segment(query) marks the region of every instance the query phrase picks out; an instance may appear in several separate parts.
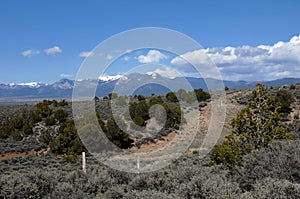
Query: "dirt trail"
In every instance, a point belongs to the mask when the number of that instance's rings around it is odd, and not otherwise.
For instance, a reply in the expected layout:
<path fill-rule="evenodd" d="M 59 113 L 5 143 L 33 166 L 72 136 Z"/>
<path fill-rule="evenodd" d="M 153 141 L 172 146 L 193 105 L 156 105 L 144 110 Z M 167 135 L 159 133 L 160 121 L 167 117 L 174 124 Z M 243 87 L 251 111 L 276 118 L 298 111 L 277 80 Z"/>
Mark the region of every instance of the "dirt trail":
<path fill-rule="evenodd" d="M 176 132 L 172 132 L 163 138 L 165 139 L 163 140 L 156 140 L 156 143 L 152 143 L 142 144 L 140 148 L 134 147 L 133 147 L 130 149 L 129 150 L 134 153 L 144 153 L 158 150 L 165 147 L 176 135 Z"/>
<path fill-rule="evenodd" d="M 29 151 L 23 152 L 11 152 L 3 154 L 0 157 L 0 161 L 4 159 L 5 158 L 10 158 L 25 157 L 29 155 L 39 155 L 43 153 L 48 151 L 48 149 L 44 148 L 43 149 L 37 150 L 37 151 L 33 149 Z"/>
<path fill-rule="evenodd" d="M 300 116 L 300 103 L 295 97 L 295 101 L 291 104 L 292 110 L 290 114 L 289 114 L 287 118 L 288 120 L 284 123 L 288 125 L 293 124 L 293 122 L 296 120 L 294 119 Z"/>
<path fill-rule="evenodd" d="M 225 107 L 226 107 L 226 115 L 225 120 L 222 126 L 221 125 L 222 131 L 223 132 L 219 135 L 218 142 L 216 143 L 222 142 L 222 141 L 226 135 L 227 136 L 231 131 L 232 130 L 231 125 L 231 120 L 235 117 L 237 112 L 241 110 L 244 106 L 238 103 L 236 99 L 239 96 L 243 94 L 242 92 L 238 91 L 234 91 L 224 96 L 220 99 Z M 213 107 L 211 106 L 214 106 L 213 102 L 210 102 L 201 110 L 200 115 L 200 122 L 199 131 L 198 131 L 194 141 L 191 146 L 187 152 L 189 154 L 197 152 L 204 149 L 201 146 L 204 139 L 207 133 L 209 128 L 213 128 L 214 127 L 210 127 L 211 123 Z M 216 127 L 220 129 L 220 126 Z"/>
<path fill-rule="evenodd" d="M 224 108 L 226 103 L 226 97 L 219 97 L 214 101 L 208 102 L 206 106 L 201 108 L 199 112 L 199 107 L 192 106 L 185 108 L 184 118 L 186 119 L 186 123 L 181 126 L 174 134 L 170 134 L 162 141 L 157 141 L 157 143 L 143 144 L 140 149 L 136 149 L 128 153 L 117 154 L 105 157 L 102 159 L 109 165 L 116 166 L 121 169 L 134 172 L 138 171 L 141 172 L 154 170 L 170 163 L 182 155 L 182 153 L 192 153 L 195 151 L 199 152 L 202 148 L 207 151 L 207 146 L 214 144 L 221 132 L 220 126 L 223 126 L 222 117 L 224 119 L 226 113 Z M 202 143 L 204 139 L 207 145 L 203 146 Z M 210 128 L 210 134 L 206 134 Z M 191 146 L 190 145 L 191 139 L 193 142 Z M 220 133 L 213 133 L 218 131 Z"/>

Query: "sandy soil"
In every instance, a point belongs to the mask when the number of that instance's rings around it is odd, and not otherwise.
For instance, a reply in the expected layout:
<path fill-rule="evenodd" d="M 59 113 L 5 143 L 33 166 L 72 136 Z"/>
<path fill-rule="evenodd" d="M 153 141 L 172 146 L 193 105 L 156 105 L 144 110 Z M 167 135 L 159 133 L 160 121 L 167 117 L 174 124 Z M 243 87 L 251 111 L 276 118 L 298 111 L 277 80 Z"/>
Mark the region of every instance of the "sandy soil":
<path fill-rule="evenodd" d="M 170 132 L 166 137 L 165 135 L 164 140 L 156 140 L 156 143 L 152 143 L 142 144 L 140 148 L 134 147 L 133 147 L 129 150 L 134 153 L 144 153 L 149 152 L 156 151 L 163 148 L 176 136 L 176 132 Z"/>
<path fill-rule="evenodd" d="M 32 150 L 24 152 L 13 152 L 2 154 L 0 157 L 0 161 L 5 158 L 12 158 L 21 157 L 25 157 L 29 155 L 40 155 L 42 153 L 47 151 L 47 149 L 43 149 L 36 151 L 37 150 Z"/>

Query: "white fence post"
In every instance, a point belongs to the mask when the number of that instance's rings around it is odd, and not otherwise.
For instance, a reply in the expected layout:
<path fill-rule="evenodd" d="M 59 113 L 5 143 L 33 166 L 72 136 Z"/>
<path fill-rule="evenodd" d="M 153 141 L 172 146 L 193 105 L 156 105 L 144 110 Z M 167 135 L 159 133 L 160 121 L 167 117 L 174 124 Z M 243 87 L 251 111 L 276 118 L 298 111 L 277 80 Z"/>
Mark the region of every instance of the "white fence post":
<path fill-rule="evenodd" d="M 86 161 L 85 152 L 82 152 L 82 169 L 85 174 L 86 172 Z"/>
<path fill-rule="evenodd" d="M 137 165 L 138 175 L 140 172 L 140 156 L 138 154 L 137 159 Z"/>

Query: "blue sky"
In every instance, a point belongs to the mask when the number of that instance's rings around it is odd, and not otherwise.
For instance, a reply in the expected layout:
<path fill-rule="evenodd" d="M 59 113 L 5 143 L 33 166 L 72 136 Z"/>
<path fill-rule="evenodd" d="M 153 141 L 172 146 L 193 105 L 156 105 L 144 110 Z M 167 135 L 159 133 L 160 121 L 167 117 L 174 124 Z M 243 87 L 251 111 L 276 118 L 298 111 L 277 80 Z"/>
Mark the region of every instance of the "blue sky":
<path fill-rule="evenodd" d="M 31 0 L 25 1 L 0 1 L 0 83 L 17 83 L 34 81 L 51 83 L 63 77 L 74 78 L 84 58 L 79 55 L 84 52 L 89 52 L 100 42 L 115 34 L 129 29 L 149 26 L 169 28 L 183 33 L 191 37 L 201 44 L 220 69 L 225 79 L 243 79 L 247 80 L 264 79 L 273 79 L 291 76 L 296 76 L 300 74 L 299 43 L 297 39 L 300 34 L 300 1 L 292 0 L 273 1 L 269 0 L 221 1 L 195 1 L 161 0 L 141 1 L 137 0 L 77 1 L 49 1 Z M 172 65 L 176 68 L 177 64 L 175 57 L 167 56 L 168 60 L 159 58 L 159 62 Z M 139 62 L 138 55 L 132 54 L 132 62 L 117 63 L 129 66 Z M 112 75 L 124 72 L 116 66 L 111 71 Z M 144 51 L 142 55 L 146 57 L 150 51 Z"/>

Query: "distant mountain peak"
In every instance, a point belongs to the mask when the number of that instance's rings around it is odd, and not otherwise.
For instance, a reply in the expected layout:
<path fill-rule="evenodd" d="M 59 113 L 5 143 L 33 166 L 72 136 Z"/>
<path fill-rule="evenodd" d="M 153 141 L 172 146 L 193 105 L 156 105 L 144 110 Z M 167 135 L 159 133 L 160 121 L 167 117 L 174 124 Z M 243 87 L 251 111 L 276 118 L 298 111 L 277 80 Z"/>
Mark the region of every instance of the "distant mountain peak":
<path fill-rule="evenodd" d="M 62 79 L 58 81 L 53 84 L 52 85 L 53 88 L 68 89 L 72 89 L 74 85 L 74 81 L 72 80 L 66 79 Z"/>

